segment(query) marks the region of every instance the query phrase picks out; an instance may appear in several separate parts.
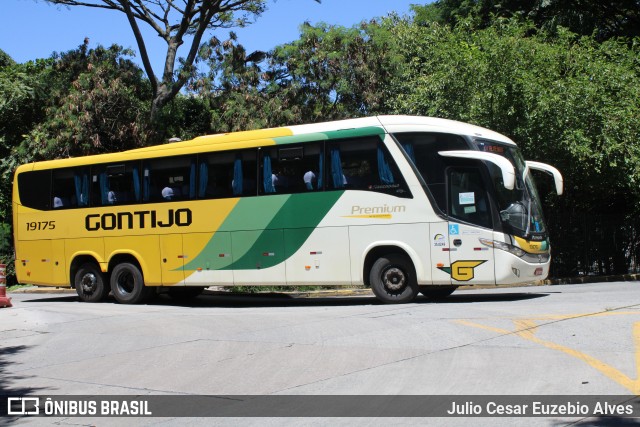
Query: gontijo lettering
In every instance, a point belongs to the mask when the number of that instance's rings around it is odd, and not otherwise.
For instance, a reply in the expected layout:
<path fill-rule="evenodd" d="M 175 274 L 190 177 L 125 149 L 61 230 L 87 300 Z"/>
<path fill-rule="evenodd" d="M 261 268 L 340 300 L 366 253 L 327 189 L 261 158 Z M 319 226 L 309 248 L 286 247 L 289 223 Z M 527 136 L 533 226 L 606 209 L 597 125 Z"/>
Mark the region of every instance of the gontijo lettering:
<path fill-rule="evenodd" d="M 181 227 L 185 227 L 191 225 L 192 221 L 192 211 L 186 208 L 174 210 L 170 209 L 165 213 L 160 214 L 154 210 L 129 212 L 125 212 L 98 214 L 90 214 L 85 217 L 85 227 L 87 231 L 110 230 L 155 228 L 159 227 L 166 228 L 174 226 Z"/>

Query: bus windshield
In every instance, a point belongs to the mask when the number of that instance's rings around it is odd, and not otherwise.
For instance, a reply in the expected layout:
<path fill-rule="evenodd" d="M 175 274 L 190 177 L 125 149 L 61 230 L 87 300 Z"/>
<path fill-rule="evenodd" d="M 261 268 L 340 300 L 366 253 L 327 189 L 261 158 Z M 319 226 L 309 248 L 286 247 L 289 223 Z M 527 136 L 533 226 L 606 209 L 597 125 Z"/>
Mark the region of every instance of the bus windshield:
<path fill-rule="evenodd" d="M 497 197 L 497 202 L 501 220 L 504 226 L 513 234 L 520 237 L 545 236 L 546 229 L 539 197 L 532 175 L 528 173 L 524 177 L 526 165 L 525 161 L 518 147 L 487 140 L 474 140 L 475 143 L 480 151 L 488 152 L 500 155 L 506 158 L 513 164 L 516 174 L 516 182 L 514 190 L 507 190 L 502 183 L 502 175 L 500 169 L 495 165 L 488 163 L 488 167 L 493 181 Z"/>

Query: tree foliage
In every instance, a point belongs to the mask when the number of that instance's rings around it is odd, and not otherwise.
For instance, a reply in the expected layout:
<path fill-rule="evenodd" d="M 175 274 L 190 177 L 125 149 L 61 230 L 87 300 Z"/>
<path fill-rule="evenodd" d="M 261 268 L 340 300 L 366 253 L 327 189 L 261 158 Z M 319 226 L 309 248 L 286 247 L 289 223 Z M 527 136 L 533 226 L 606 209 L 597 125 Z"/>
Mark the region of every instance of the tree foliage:
<path fill-rule="evenodd" d="M 264 11 L 266 0 L 52 0 L 45 0 L 51 3 L 70 6 L 81 6 L 114 10 L 123 13 L 126 17 L 133 31 L 142 61 L 153 91 L 153 98 L 151 106 L 151 121 L 156 122 L 163 107 L 175 97 L 193 75 L 202 39 L 206 31 L 235 26 L 244 27 Z M 138 24 L 140 22 L 146 24 L 168 45 L 161 78 L 156 76 L 147 52 L 146 44 Z M 178 49 L 187 43 L 187 54 L 183 57 L 178 57 Z"/>
<path fill-rule="evenodd" d="M 607 225 L 608 221 L 602 221 L 591 230 L 584 230 L 586 217 L 595 218 L 616 212 L 620 222 L 637 217 L 640 194 L 640 69 L 638 65 L 638 46 L 614 39 L 602 43 L 561 30 L 551 38 L 548 33 L 512 20 L 499 20 L 490 27 L 478 30 L 466 20 L 452 28 L 434 23 L 419 26 L 408 23 L 394 27 L 398 43 L 406 58 L 405 72 L 394 81 L 396 97 L 393 112 L 445 117 L 473 123 L 496 130 L 513 138 L 521 147 L 528 158 L 554 164 L 565 176 L 567 194 L 561 198 L 548 197 L 550 222 L 554 229 L 557 250 L 556 273 L 568 274 L 579 265 L 586 269 L 584 257 L 575 250 L 576 242 L 583 240 L 585 234 Z M 598 260 L 603 272 L 626 272 L 634 245 L 631 234 L 621 223 L 619 228 L 599 233 L 601 242 L 593 246 L 609 245 L 611 237 L 617 237 L 616 247 Z"/>
<path fill-rule="evenodd" d="M 640 0 L 614 0 L 610 1 L 590 0 L 567 1 L 563 0 L 444 0 L 438 0 L 425 6 L 415 5 L 413 8 L 416 14 L 416 22 L 420 24 L 432 22 L 453 26 L 466 19 L 471 19 L 478 28 L 486 28 L 492 26 L 496 18 L 518 18 L 532 22 L 539 28 L 554 32 L 561 26 L 577 34 L 595 37 L 598 42 L 617 37 L 631 37 L 640 36 Z"/>
<path fill-rule="evenodd" d="M 9 171 L 24 162 L 116 151 L 144 145 L 146 136 L 145 120 L 147 112 L 146 101 L 150 99 L 148 84 L 143 80 L 141 71 L 135 64 L 125 57 L 129 52 L 116 45 L 106 48 L 88 49 L 88 40 L 78 48 L 38 64 L 27 65 L 41 69 L 40 82 L 46 85 L 38 87 L 41 92 L 46 87 L 46 99 L 42 99 L 43 95 L 32 95 L 29 99 L 39 107 L 33 109 L 42 119 L 29 122 L 30 128 L 23 136 L 14 135 L 16 142 L 10 155 L 2 161 L 4 170 Z"/>
<path fill-rule="evenodd" d="M 269 53 L 255 52 L 249 55 L 233 34 L 230 39 L 223 42 L 213 38 L 203 56 L 209 61 L 211 73 L 194 83 L 193 89 L 200 94 L 210 97 L 212 106 L 212 128 L 221 131 L 226 131 L 338 119 L 374 114 L 385 110 L 388 96 L 384 88 L 396 73 L 399 58 L 394 52 L 390 31 L 375 21 L 363 23 L 357 27 L 349 28 L 324 24 L 301 26 L 300 38 L 294 42 L 277 47 Z"/>

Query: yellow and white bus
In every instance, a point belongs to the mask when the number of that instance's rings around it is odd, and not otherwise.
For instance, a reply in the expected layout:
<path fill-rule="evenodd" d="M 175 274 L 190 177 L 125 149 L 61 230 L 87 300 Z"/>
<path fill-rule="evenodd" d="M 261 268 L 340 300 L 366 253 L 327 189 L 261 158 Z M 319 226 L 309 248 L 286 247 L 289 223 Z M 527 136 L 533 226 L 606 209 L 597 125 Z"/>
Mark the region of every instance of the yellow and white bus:
<path fill-rule="evenodd" d="M 119 303 L 139 303 L 158 290 L 196 294 L 207 286 L 367 285 L 382 302 L 400 303 L 412 301 L 419 292 L 430 297 L 446 297 L 459 285 L 525 283 L 546 278 L 550 267 L 550 247 L 539 198 L 529 170 L 537 168 L 553 175 L 559 195 L 563 186 L 561 173 L 547 164 L 524 161 L 515 143 L 501 134 L 469 124 L 427 117 L 382 116 L 208 136 L 118 153 L 39 162 L 20 166 L 14 175 L 13 212 L 17 278 L 22 283 L 75 288 L 83 301 L 101 301 L 111 291 Z"/>

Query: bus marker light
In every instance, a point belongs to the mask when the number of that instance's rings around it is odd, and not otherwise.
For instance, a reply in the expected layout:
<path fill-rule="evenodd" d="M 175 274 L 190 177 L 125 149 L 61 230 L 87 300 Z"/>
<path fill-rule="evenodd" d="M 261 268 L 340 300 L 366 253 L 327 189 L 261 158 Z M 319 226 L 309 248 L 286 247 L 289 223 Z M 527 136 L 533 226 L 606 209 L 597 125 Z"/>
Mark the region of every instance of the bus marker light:
<path fill-rule="evenodd" d="M 203 269 L 200 267 L 198 267 L 197 270 L 199 272 L 201 272 Z"/>
<path fill-rule="evenodd" d="M 309 265 L 305 266 L 305 270 L 309 271 L 311 268 L 311 266 L 307 266 Z"/>
<path fill-rule="evenodd" d="M 543 274 L 543 268 L 541 267 L 539 267 L 535 269 L 534 274 L 535 276 L 539 276 Z"/>
<path fill-rule="evenodd" d="M 437 267 L 440 268 L 440 267 L 444 267 L 444 264 L 442 263 L 437 263 Z"/>

